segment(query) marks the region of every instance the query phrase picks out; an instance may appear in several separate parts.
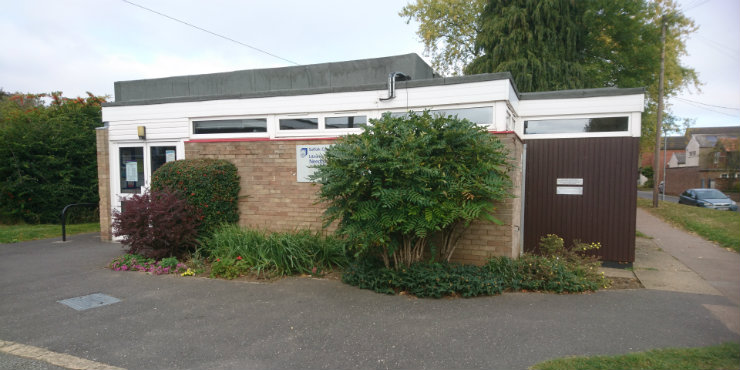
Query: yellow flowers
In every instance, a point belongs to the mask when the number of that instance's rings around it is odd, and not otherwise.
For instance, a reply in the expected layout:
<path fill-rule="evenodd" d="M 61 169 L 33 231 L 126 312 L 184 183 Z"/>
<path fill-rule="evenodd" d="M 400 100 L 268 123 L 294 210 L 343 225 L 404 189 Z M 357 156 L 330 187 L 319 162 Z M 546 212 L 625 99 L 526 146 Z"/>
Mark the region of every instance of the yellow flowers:
<path fill-rule="evenodd" d="M 195 272 L 191 269 L 189 267 L 186 271 L 181 274 L 181 276 L 185 277 L 186 276 L 195 276 Z"/>

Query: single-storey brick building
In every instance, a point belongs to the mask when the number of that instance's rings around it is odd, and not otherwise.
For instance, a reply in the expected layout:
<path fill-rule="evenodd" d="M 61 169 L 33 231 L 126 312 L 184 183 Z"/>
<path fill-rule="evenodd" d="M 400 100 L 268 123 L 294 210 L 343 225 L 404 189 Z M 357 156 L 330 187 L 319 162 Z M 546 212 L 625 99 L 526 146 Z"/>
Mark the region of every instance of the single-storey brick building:
<path fill-rule="evenodd" d="M 513 164 L 514 197 L 498 205 L 498 216 L 505 225 L 477 223 L 468 230 L 452 259 L 467 263 L 481 263 L 493 255 L 518 256 L 525 251 L 535 250 L 540 236 L 555 232 L 568 240 L 599 241 L 604 247 L 600 254 L 607 260 L 634 261 L 635 215 L 638 147 L 644 98 L 644 90 L 611 88 L 530 93 L 518 93 L 509 72 L 441 78 L 415 53 L 391 57 L 291 67 L 115 82 L 115 102 L 103 105 L 104 126 L 98 130 L 98 159 L 100 184 L 101 236 L 111 239 L 111 214 L 125 199 L 148 188 L 152 172 L 167 161 L 189 158 L 223 158 L 237 165 L 241 177 L 240 224 L 272 230 L 320 229 L 323 209 L 316 203 L 316 185 L 307 181 L 306 173 L 311 171 L 308 152 L 320 151 L 340 136 L 356 133 L 387 111 L 396 114 L 425 110 L 466 118 L 485 127 L 507 145 Z"/>

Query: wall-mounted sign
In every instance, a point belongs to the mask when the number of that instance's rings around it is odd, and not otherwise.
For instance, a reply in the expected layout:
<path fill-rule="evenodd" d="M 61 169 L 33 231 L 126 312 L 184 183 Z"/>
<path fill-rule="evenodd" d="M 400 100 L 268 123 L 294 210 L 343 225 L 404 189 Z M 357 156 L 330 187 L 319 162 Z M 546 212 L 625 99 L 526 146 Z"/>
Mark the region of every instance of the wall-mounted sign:
<path fill-rule="evenodd" d="M 315 166 L 324 164 L 323 154 L 330 145 L 325 144 L 323 145 L 296 145 L 296 172 L 297 182 L 311 182 L 308 177 L 315 172 Z"/>
<path fill-rule="evenodd" d="M 583 178 L 557 178 L 556 182 L 558 186 L 559 185 L 577 185 L 582 186 L 583 184 Z"/>
<path fill-rule="evenodd" d="M 128 161 L 130 162 L 126 162 L 126 177 L 125 177 L 127 182 L 137 182 L 138 180 L 138 169 L 137 162 L 135 161 Z"/>
<path fill-rule="evenodd" d="M 558 186 L 556 189 L 556 194 L 561 195 L 582 195 L 583 193 L 583 187 L 577 186 Z"/>

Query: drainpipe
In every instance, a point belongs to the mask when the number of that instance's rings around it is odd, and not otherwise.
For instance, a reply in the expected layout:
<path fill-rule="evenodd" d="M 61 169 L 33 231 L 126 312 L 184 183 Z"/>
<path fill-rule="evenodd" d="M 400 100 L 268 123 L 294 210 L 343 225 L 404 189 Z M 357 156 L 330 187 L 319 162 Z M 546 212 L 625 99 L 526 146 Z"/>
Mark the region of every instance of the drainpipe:
<path fill-rule="evenodd" d="M 401 72 L 393 72 L 389 74 L 388 81 L 388 98 L 380 98 L 381 101 L 391 100 L 391 99 L 395 98 L 395 84 L 396 80 L 402 81 L 406 81 L 411 80 L 411 76 L 405 74 Z"/>

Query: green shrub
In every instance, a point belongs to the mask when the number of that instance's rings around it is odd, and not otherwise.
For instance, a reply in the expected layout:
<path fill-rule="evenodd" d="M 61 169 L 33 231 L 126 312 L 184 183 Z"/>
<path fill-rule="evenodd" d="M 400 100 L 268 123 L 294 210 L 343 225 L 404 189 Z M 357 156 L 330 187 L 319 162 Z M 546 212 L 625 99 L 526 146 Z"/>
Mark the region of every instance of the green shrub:
<path fill-rule="evenodd" d="M 405 292 L 421 297 L 439 297 L 453 295 L 468 297 L 499 294 L 504 291 L 544 291 L 562 293 L 593 291 L 608 286 L 608 280 L 598 272 L 599 263 L 595 258 L 584 253 L 599 247 L 599 243 L 585 244 L 576 242 L 572 248 L 564 248 L 562 239 L 554 235 L 549 235 L 541 239 L 540 247 L 542 251 L 546 251 L 547 255 L 533 255 L 527 254 L 517 259 L 502 257 L 491 258 L 485 266 L 462 265 L 451 263 L 419 263 L 397 270 L 387 268 L 379 261 L 363 259 L 349 265 L 343 272 L 342 281 L 348 284 L 386 294 Z"/>
<path fill-rule="evenodd" d="M 509 197 L 510 180 L 507 175 L 510 165 L 504 145 L 484 128 L 466 120 L 435 115 L 427 111 L 421 114 L 409 113 L 408 117 L 396 117 L 386 114 L 379 120 L 373 120 L 362 134 L 344 136 L 326 151 L 324 165 L 318 167 L 313 178 L 321 185 L 319 196 L 327 205 L 325 216 L 327 225 L 338 220 L 338 234 L 344 236 L 358 255 L 381 256 L 386 267 L 400 268 L 422 260 L 424 255 L 432 255 L 437 261 L 448 261 L 454 250 L 460 235 L 472 221 L 481 219 L 499 223 L 494 217 L 496 202 Z M 428 241 L 438 232 L 442 234 L 438 244 L 433 251 Z"/>
<path fill-rule="evenodd" d="M 343 273 L 342 281 L 348 284 L 382 293 L 392 294 L 404 291 L 418 297 L 429 297 L 438 298 L 451 295 L 459 295 L 465 297 L 500 294 L 505 288 L 501 279 L 489 270 L 478 266 L 449 263 L 416 263 L 398 270 L 385 268 L 381 262 L 372 262 L 367 259 L 350 265 Z"/>
<path fill-rule="evenodd" d="M 101 104 L 106 98 L 90 95 L 85 98 L 70 99 L 62 97 L 61 93 L 0 95 L 0 165 L 0 223 L 60 223 L 60 213 L 65 206 L 72 203 L 98 203 L 98 188 L 95 128 L 101 126 Z M 97 222 L 98 217 L 97 209 L 77 207 L 71 211 L 69 221 Z M 45 97 L 51 97 L 50 105 L 42 104 Z"/>
<path fill-rule="evenodd" d="M 320 234 L 306 230 L 295 232 L 282 232 L 270 233 L 260 230 L 244 228 L 234 225 L 224 225 L 219 228 L 209 237 L 204 239 L 200 252 L 217 261 L 212 266 L 212 275 L 232 278 L 249 271 L 262 275 L 290 275 L 298 273 L 310 273 L 314 274 L 330 269 L 334 266 L 344 266 L 347 261 L 344 242 L 334 237 L 325 237 Z"/>
<path fill-rule="evenodd" d="M 239 220 L 238 197 L 240 189 L 239 177 L 236 166 L 226 160 L 208 159 L 186 159 L 166 163 L 153 174 L 152 181 L 152 189 L 156 191 L 170 189 L 179 193 L 186 199 L 188 203 L 199 211 L 202 223 L 198 229 L 202 236 L 208 235 L 222 223 L 235 223 Z"/>

